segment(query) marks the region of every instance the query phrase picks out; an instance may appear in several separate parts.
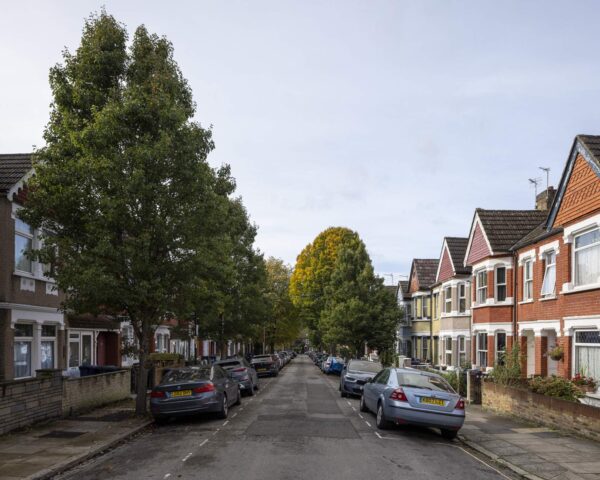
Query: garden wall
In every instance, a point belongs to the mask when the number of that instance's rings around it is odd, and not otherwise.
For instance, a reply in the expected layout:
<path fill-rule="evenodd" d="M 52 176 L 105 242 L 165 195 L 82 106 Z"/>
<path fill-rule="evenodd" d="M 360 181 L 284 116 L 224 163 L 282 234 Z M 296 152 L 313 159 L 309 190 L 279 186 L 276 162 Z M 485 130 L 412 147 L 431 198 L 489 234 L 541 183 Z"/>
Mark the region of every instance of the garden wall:
<path fill-rule="evenodd" d="M 75 378 L 65 378 L 63 382 L 63 393 L 62 414 L 66 416 L 90 409 L 116 401 L 128 398 L 130 395 L 131 371 L 127 369 L 114 372 Z"/>
<path fill-rule="evenodd" d="M 528 390 L 504 386 L 488 382 L 482 382 L 482 408 L 501 414 L 515 416 L 534 423 L 584 436 L 597 441 L 600 440 L 600 408 L 534 393 Z"/>

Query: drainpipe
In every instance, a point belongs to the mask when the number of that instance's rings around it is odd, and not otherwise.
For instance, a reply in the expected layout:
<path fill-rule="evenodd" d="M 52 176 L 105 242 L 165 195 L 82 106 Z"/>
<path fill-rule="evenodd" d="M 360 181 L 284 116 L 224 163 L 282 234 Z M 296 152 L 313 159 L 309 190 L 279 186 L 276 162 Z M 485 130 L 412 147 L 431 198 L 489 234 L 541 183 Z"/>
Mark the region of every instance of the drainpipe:
<path fill-rule="evenodd" d="M 520 347 L 520 339 L 518 335 L 517 313 L 518 297 L 517 299 L 518 287 L 518 256 L 516 251 L 513 251 L 513 310 L 512 314 L 513 332 L 513 346 L 514 348 L 515 342 L 519 342 L 519 349 Z"/>
<path fill-rule="evenodd" d="M 430 306 L 429 310 L 430 318 L 430 346 L 429 350 L 430 362 L 433 368 L 433 364 L 434 366 L 433 357 L 434 344 L 433 335 L 433 315 L 434 311 L 433 294 L 433 290 L 431 290 L 430 293 Z"/>

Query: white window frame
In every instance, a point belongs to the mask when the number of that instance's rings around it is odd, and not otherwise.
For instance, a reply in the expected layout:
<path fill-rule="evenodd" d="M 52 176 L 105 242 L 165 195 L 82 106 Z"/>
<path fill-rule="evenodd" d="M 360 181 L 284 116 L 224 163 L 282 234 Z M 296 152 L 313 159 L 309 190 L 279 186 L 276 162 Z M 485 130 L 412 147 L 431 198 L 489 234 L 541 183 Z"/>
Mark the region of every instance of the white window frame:
<path fill-rule="evenodd" d="M 40 367 L 43 368 L 53 368 L 51 369 L 57 368 L 57 340 L 56 342 L 58 326 L 53 324 L 47 324 L 41 326 L 40 351 Z M 52 366 L 48 367 L 43 367 L 42 364 L 42 357 L 41 359 L 42 351 L 42 343 L 52 343 Z M 54 336 L 44 336 L 43 331 L 44 327 L 54 327 Z"/>
<path fill-rule="evenodd" d="M 487 270 L 483 269 L 476 272 L 476 300 L 478 305 L 486 304 L 487 300 L 487 295 L 488 295 L 487 291 L 488 287 L 487 274 Z M 485 283 L 483 286 L 481 280 L 482 278 L 485 279 Z"/>
<path fill-rule="evenodd" d="M 467 359 L 466 350 L 466 338 L 463 334 L 457 337 L 458 362 L 458 366 L 461 367 L 466 364 Z"/>
<path fill-rule="evenodd" d="M 483 367 L 487 367 L 487 356 L 488 352 L 487 337 L 487 332 L 477 332 L 476 336 L 477 348 L 477 358 L 478 366 Z M 481 360 L 483 357 L 483 363 Z"/>
<path fill-rule="evenodd" d="M 31 378 L 34 374 L 34 351 L 33 353 L 35 332 L 36 325 L 28 322 L 17 322 L 14 327 L 16 332 L 17 325 L 27 325 L 31 326 L 32 332 L 31 336 L 13 336 L 13 360 L 15 354 L 14 350 L 17 346 L 17 342 L 20 343 L 25 343 L 29 345 L 29 356 L 28 375 L 18 376 L 17 378 L 16 371 L 16 365 L 13 365 L 13 371 L 14 379 Z"/>
<path fill-rule="evenodd" d="M 494 354 L 495 362 L 498 363 L 500 357 L 499 353 L 502 353 L 505 358 L 506 354 L 507 342 L 508 337 L 506 332 L 502 331 L 498 331 L 495 333 L 494 346 L 494 350 L 495 350 Z M 499 342 L 498 342 L 500 334 L 504 336 L 504 348 L 505 349 L 501 350 L 498 348 Z"/>
<path fill-rule="evenodd" d="M 464 282 L 457 284 L 458 313 L 465 313 L 467 310 L 467 284 Z"/>
<path fill-rule="evenodd" d="M 444 288 L 444 313 L 448 314 L 452 312 L 452 288 L 451 286 L 447 286 L 445 287 Z"/>
<path fill-rule="evenodd" d="M 14 268 L 16 272 L 23 273 L 30 275 L 34 275 L 34 263 L 32 259 L 28 259 L 29 263 L 29 270 L 23 270 L 17 267 L 17 237 L 24 238 L 29 241 L 30 249 L 36 248 L 34 246 L 35 231 L 30 225 L 23 221 L 15 217 L 14 226 Z M 28 232 L 19 229 L 18 226 L 20 222 L 28 226 L 30 231 Z"/>
<path fill-rule="evenodd" d="M 507 270 L 505 266 L 500 265 L 495 268 L 494 273 L 494 289 L 495 299 L 497 302 L 501 302 L 506 301 L 507 295 Z M 498 271 L 503 269 L 504 273 L 504 283 L 499 282 L 498 277 Z M 504 298 L 500 299 L 499 291 L 499 287 L 504 287 Z"/>
<path fill-rule="evenodd" d="M 544 267 L 544 275 L 540 294 L 543 298 L 554 297 L 556 293 L 556 250 L 550 250 L 543 253 Z M 554 282 L 552 286 L 552 290 L 548 293 L 546 286 L 546 282 L 548 278 L 548 273 L 550 269 L 554 269 Z M 553 258 L 553 263 L 549 263 L 549 259 Z"/>
<path fill-rule="evenodd" d="M 428 296 L 423 296 L 422 299 L 422 314 L 421 318 L 428 319 L 430 314 L 428 302 Z"/>
<path fill-rule="evenodd" d="M 573 374 L 579 373 L 580 368 L 577 363 L 578 361 L 578 355 L 577 348 L 581 346 L 599 348 L 600 350 L 600 343 L 585 343 L 577 342 L 577 333 L 593 332 L 597 334 L 598 330 L 587 328 L 589 329 L 578 329 L 573 331 L 573 351 L 572 368 Z M 589 372 L 584 372 L 585 376 L 589 376 Z M 596 378 L 596 380 L 600 380 L 600 378 Z"/>
<path fill-rule="evenodd" d="M 600 244 L 600 240 L 592 244 L 577 248 L 576 246 L 577 238 L 589 233 L 600 230 L 600 228 L 596 227 L 578 233 L 573 236 L 572 251 L 572 282 L 575 287 L 584 287 L 588 285 L 594 285 L 600 283 L 600 268 L 598 273 L 596 282 L 585 283 L 578 283 L 577 280 L 577 260 L 576 260 L 578 252 L 589 249 L 594 248 L 599 248 Z"/>
<path fill-rule="evenodd" d="M 79 366 L 83 365 L 84 341 L 84 337 L 90 337 L 90 356 L 91 356 L 89 365 L 97 365 L 96 336 L 94 331 L 69 330 L 68 334 L 67 344 L 68 346 L 68 355 L 67 360 L 68 364 L 68 368 L 76 368 Z M 77 343 L 78 365 L 71 365 L 70 361 L 72 348 L 70 343 Z"/>
<path fill-rule="evenodd" d="M 444 357 L 445 365 L 449 366 L 453 365 L 452 360 L 452 337 L 449 336 L 444 338 Z"/>
<path fill-rule="evenodd" d="M 529 301 L 533 300 L 533 260 L 530 258 L 528 258 L 523 261 L 523 301 Z"/>

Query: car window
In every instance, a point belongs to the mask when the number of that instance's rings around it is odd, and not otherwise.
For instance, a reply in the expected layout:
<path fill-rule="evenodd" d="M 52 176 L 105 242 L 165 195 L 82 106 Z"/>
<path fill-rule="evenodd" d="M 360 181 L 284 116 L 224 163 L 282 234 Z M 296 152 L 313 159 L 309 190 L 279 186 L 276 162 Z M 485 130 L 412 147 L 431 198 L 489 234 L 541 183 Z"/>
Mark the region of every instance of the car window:
<path fill-rule="evenodd" d="M 380 379 L 384 372 L 385 371 L 381 371 L 372 379 L 372 383 L 379 383 L 379 379 Z"/>
<path fill-rule="evenodd" d="M 171 370 L 163 376 L 161 383 L 171 383 L 191 381 L 207 379 L 210 374 L 210 369 L 199 369 L 181 370 L 175 369 Z"/>
<path fill-rule="evenodd" d="M 225 369 L 229 368 L 238 367 L 239 367 L 241 362 L 236 360 L 237 361 L 229 361 L 219 362 L 217 365 Z"/>
<path fill-rule="evenodd" d="M 444 392 L 455 393 L 452 387 L 443 378 L 436 375 L 427 375 L 409 372 L 398 372 L 398 382 L 400 386 L 418 388 Z"/>
<path fill-rule="evenodd" d="M 383 367 L 379 362 L 362 361 L 358 360 L 349 361 L 348 370 L 366 372 L 373 373 L 377 373 L 381 371 Z"/>
<path fill-rule="evenodd" d="M 219 366 L 215 365 L 214 367 L 213 365 L 213 378 L 215 379 L 219 379 L 224 378 L 225 374 L 224 376 L 223 371 Z"/>
<path fill-rule="evenodd" d="M 381 374 L 377 376 L 379 377 L 376 383 L 383 384 L 387 384 L 390 374 L 390 370 L 388 369 L 386 369 L 381 372 Z"/>

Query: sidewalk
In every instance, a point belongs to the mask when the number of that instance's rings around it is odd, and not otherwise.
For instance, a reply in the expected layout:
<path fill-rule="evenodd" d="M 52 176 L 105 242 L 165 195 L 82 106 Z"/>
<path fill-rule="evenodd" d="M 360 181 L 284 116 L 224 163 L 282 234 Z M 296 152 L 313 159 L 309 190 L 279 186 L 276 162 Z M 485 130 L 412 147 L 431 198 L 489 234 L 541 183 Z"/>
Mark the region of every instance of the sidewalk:
<path fill-rule="evenodd" d="M 517 473 L 529 479 L 573 480 L 578 479 L 600 479 L 600 443 L 567 435 L 547 428 L 533 426 L 515 419 L 496 415 L 482 410 L 480 406 L 470 405 L 467 411 L 467 419 L 458 436 L 472 448 L 506 466 Z"/>
<path fill-rule="evenodd" d="M 80 463 L 102 451 L 111 447 L 140 431 L 152 422 L 148 419 L 135 418 L 133 401 L 126 401 L 119 404 L 101 408 L 77 417 L 56 420 L 13 433 L 0 436 L 0 480 L 33 479 L 48 478 L 54 474 Z"/>

